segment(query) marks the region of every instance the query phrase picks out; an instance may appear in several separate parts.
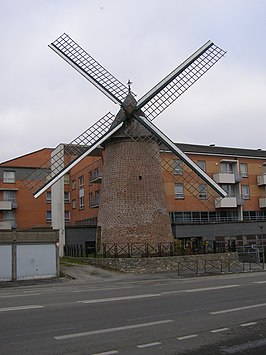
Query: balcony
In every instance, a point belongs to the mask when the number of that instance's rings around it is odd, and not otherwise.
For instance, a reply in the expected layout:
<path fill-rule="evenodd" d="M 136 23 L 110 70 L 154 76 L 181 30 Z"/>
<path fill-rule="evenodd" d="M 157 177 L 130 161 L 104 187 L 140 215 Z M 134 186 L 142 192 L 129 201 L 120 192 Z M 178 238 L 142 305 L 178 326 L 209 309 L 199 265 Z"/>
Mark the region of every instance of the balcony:
<path fill-rule="evenodd" d="M 257 176 L 257 182 L 258 186 L 262 186 L 266 185 L 266 174 L 259 176 Z"/>
<path fill-rule="evenodd" d="M 102 181 L 102 173 L 101 169 L 96 169 L 90 173 L 89 180 L 90 183 L 101 183 Z"/>
<path fill-rule="evenodd" d="M 235 174 L 233 173 L 216 173 L 218 174 L 213 174 L 213 178 L 217 183 L 224 184 L 235 184 L 236 182 Z"/>
<path fill-rule="evenodd" d="M 5 209 L 5 211 L 10 210 L 12 210 L 12 201 L 0 201 L 0 210 L 4 211 Z"/>
<path fill-rule="evenodd" d="M 17 208 L 17 202 L 13 200 L 3 200 L 1 201 L 0 202 L 0 210 L 2 211 L 6 211 L 11 210 Z"/>
<path fill-rule="evenodd" d="M 266 198 L 265 197 L 263 198 L 259 198 L 259 207 L 262 208 L 266 208 Z"/>
<path fill-rule="evenodd" d="M 12 223 L 9 221 L 0 221 L 0 230 L 8 230 L 12 229 Z"/>
<path fill-rule="evenodd" d="M 99 206 L 99 198 L 91 198 L 90 201 L 90 208 L 98 208 Z"/>
<path fill-rule="evenodd" d="M 237 206 L 237 198 L 235 197 L 226 197 L 222 198 L 216 198 L 215 203 L 215 207 L 216 209 L 223 208 L 236 208 Z"/>

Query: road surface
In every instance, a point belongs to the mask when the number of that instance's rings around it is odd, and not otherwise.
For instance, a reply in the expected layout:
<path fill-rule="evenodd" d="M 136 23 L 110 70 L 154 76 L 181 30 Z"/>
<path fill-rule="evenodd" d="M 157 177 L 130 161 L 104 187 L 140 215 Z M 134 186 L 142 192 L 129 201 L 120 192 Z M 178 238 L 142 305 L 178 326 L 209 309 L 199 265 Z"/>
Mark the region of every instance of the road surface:
<path fill-rule="evenodd" d="M 147 275 L 112 275 L 104 274 L 99 277 L 91 277 L 87 279 L 4 288 L 0 286 L 0 355 L 53 354 L 76 354 L 87 355 L 102 354 L 106 355 L 117 354 L 153 354 L 213 354 L 266 354 L 266 272 L 189 278 L 178 278 L 174 273 Z"/>

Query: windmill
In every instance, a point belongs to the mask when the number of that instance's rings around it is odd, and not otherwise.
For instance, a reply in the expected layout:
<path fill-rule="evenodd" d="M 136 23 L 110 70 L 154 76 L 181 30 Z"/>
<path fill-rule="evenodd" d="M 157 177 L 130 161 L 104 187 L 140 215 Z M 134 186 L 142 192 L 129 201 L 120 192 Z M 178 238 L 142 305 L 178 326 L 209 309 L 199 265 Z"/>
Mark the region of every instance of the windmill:
<path fill-rule="evenodd" d="M 109 113 L 103 117 L 64 148 L 63 153 L 60 149 L 52 156 L 52 172 L 48 164 L 36 171 L 28 180 L 26 184 L 33 192 L 35 197 L 39 196 L 45 191 L 56 183 L 77 164 L 101 146 L 103 150 L 104 167 L 98 218 L 97 237 L 98 244 L 109 242 L 114 243 L 128 243 L 145 242 L 152 244 L 160 242 L 171 242 L 173 239 L 162 172 L 162 168 L 172 176 L 173 170 L 173 161 L 163 158 L 164 152 L 170 152 L 182 166 L 182 174 L 176 174 L 175 178 L 180 186 L 184 184 L 190 195 L 199 196 L 201 187 L 206 186 L 205 203 L 212 200 L 218 196 L 226 197 L 225 191 L 216 183 L 193 161 L 183 152 L 161 131 L 154 125 L 152 121 L 216 63 L 226 53 L 210 41 L 206 43 L 141 98 L 137 102 L 128 82 L 128 87 L 119 81 L 96 61 L 65 33 L 48 46 L 54 51 L 116 104 L 120 105 L 120 110 L 116 116 Z"/>

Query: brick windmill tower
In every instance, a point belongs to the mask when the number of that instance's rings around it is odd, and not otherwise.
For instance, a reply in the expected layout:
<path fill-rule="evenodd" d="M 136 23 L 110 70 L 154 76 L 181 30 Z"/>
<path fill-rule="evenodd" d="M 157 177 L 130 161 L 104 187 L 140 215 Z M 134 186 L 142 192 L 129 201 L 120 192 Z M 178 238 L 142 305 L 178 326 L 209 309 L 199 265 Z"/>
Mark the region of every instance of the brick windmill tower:
<path fill-rule="evenodd" d="M 49 46 L 59 55 L 114 102 L 120 105 L 120 110 L 116 116 L 109 113 L 103 117 L 68 145 L 63 154 L 53 156 L 52 173 L 46 169 L 38 169 L 43 179 L 36 179 L 36 173 L 33 178 L 38 184 L 29 184 L 36 198 L 58 181 L 69 171 L 84 158 L 95 151 L 99 146 L 103 147 L 104 172 L 98 216 L 98 243 L 129 243 L 144 242 L 152 244 L 173 241 L 171 226 L 167 207 L 162 172 L 162 168 L 169 170 L 168 162 L 163 162 L 160 153 L 161 149 L 169 151 L 177 157 L 187 167 L 186 178 L 186 188 L 191 193 L 198 194 L 197 188 L 199 181 L 204 182 L 213 193 L 222 197 L 226 196 L 224 190 L 217 184 L 173 143 L 169 138 L 154 125 L 152 121 L 206 72 L 226 53 L 209 40 L 205 44 L 161 81 L 137 102 L 129 87 L 120 82 L 96 61 L 67 35 L 63 34 Z"/>

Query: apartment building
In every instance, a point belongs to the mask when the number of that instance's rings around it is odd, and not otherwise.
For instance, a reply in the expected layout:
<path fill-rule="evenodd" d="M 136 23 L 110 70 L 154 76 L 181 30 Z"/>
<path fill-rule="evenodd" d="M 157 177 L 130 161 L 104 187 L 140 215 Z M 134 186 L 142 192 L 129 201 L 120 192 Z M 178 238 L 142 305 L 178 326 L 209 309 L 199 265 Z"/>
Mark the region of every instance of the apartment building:
<path fill-rule="evenodd" d="M 266 150 L 260 150 L 199 145 L 178 143 L 177 146 L 183 151 L 227 191 L 228 195 L 224 198 L 209 198 L 211 192 L 204 182 L 194 182 L 194 196 L 186 186 L 186 181 L 181 178 L 185 175 L 185 165 L 171 153 L 161 150 L 161 158 L 168 163 L 168 168 L 163 170 L 163 175 L 169 213 L 171 218 L 173 233 L 176 238 L 198 237 L 207 238 L 236 235 L 265 233 L 266 229 Z M 38 151 L 4 162 L 0 164 L 0 229 L 44 227 L 51 227 L 51 190 L 36 199 L 32 195 L 25 186 L 23 181 L 33 170 L 49 161 L 52 149 L 45 148 Z M 100 150 L 94 155 L 86 158 L 76 166 L 64 177 L 65 226 L 96 226 L 100 196 L 104 160 Z"/>

